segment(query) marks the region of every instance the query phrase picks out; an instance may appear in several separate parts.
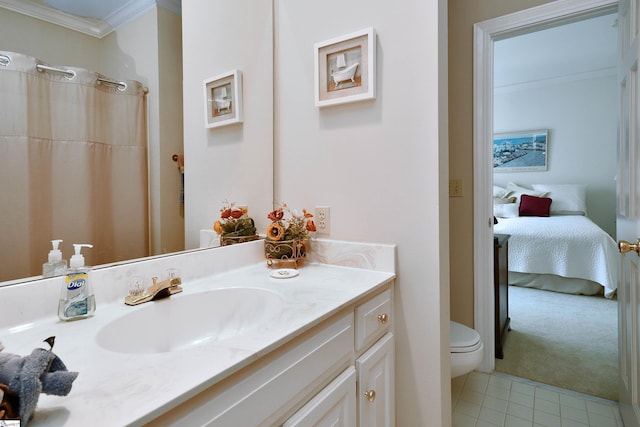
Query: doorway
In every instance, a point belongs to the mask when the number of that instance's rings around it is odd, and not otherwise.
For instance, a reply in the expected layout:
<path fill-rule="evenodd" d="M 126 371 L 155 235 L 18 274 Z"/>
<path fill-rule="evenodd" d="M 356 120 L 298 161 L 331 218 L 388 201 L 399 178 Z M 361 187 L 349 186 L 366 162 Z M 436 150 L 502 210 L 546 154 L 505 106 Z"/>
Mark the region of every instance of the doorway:
<path fill-rule="evenodd" d="M 490 189 L 493 185 L 492 146 L 494 117 L 493 112 L 494 99 L 493 82 L 494 41 L 542 28 L 554 26 L 574 20 L 616 12 L 618 2 L 614 0 L 591 0 L 579 2 L 564 0 L 551 3 L 480 23 L 474 26 L 474 172 L 474 307 L 483 307 L 483 310 L 475 310 L 475 325 L 485 345 L 485 354 L 480 370 L 491 372 L 495 369 L 494 336 L 493 266 L 492 201 Z"/>

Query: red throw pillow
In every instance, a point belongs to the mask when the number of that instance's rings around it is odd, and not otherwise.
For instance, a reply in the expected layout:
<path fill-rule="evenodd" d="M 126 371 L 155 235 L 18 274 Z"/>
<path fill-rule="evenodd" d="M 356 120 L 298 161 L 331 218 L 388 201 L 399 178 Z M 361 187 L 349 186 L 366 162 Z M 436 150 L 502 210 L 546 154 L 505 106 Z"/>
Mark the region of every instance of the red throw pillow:
<path fill-rule="evenodd" d="M 531 216 L 550 217 L 550 207 L 552 202 L 551 198 L 531 196 L 524 194 L 521 196 L 521 200 L 519 208 L 519 216 Z"/>

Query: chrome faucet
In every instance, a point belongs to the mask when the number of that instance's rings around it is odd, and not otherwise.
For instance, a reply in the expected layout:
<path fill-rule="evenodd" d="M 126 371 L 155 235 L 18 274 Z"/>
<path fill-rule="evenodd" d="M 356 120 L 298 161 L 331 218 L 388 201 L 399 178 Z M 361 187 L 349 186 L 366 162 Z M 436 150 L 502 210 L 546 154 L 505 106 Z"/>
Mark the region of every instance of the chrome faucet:
<path fill-rule="evenodd" d="M 166 280 L 158 281 L 156 276 L 152 278 L 153 284 L 142 292 L 136 293 L 130 293 L 125 299 L 125 304 L 130 305 L 138 305 L 150 301 L 167 297 L 176 293 L 182 292 L 181 281 L 180 277 L 172 276 Z"/>

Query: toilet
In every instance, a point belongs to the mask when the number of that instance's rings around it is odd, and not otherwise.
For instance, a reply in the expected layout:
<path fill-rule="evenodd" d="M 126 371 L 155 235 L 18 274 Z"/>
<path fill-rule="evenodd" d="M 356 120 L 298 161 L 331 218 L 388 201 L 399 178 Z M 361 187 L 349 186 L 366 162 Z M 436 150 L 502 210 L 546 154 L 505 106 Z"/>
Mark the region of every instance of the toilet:
<path fill-rule="evenodd" d="M 474 370 L 480 366 L 483 358 L 483 344 L 477 331 L 454 321 L 450 321 L 450 326 L 451 342 L 450 346 L 451 358 L 451 377 L 454 378 L 465 374 Z"/>

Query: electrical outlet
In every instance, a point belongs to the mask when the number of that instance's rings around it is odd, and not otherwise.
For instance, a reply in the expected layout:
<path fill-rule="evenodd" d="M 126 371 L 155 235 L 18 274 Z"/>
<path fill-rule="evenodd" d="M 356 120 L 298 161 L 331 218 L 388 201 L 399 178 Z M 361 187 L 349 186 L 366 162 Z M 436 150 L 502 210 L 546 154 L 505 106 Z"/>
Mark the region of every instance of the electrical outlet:
<path fill-rule="evenodd" d="M 460 179 L 451 179 L 449 182 L 449 196 L 452 197 L 461 197 L 463 196 L 462 185 L 462 180 Z"/>
<path fill-rule="evenodd" d="M 315 222 L 318 234 L 324 234 L 326 235 L 330 234 L 330 208 L 327 206 L 315 206 Z"/>

